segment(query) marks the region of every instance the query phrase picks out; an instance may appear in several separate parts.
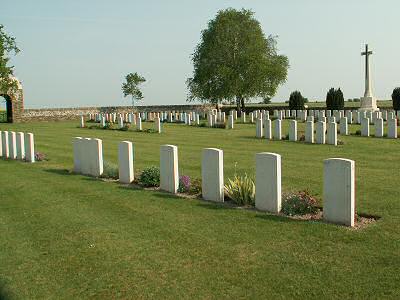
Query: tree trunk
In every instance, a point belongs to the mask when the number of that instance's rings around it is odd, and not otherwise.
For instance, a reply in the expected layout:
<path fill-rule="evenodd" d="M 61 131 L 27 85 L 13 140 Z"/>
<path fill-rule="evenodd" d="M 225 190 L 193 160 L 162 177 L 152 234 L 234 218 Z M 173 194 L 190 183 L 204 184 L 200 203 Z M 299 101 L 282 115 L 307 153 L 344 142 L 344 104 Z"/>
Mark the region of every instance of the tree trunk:
<path fill-rule="evenodd" d="M 245 100 L 243 97 L 241 100 L 241 109 L 244 110 L 245 108 Z"/>
<path fill-rule="evenodd" d="M 241 98 L 240 96 L 236 96 L 236 109 L 239 116 L 240 116 L 240 110 L 241 112 L 240 108 L 241 102 Z"/>

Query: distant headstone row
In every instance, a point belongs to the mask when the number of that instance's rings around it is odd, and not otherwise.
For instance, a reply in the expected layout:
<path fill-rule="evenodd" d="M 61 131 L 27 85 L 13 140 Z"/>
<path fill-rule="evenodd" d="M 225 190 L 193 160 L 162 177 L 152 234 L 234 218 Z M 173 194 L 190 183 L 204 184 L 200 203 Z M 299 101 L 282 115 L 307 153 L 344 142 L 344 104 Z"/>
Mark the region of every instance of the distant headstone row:
<path fill-rule="evenodd" d="M 311 143 L 337 145 L 338 138 L 337 137 L 338 132 L 337 128 L 337 124 L 334 119 L 329 119 L 329 122 L 319 121 L 315 123 L 312 119 L 307 121 L 306 121 L 304 141 L 307 143 Z M 265 137 L 267 139 L 282 140 L 282 122 L 279 118 L 272 122 L 269 118 L 263 119 L 259 118 L 256 122 L 256 137 L 261 138 Z M 397 139 L 397 119 L 389 119 L 387 122 L 387 138 Z M 288 137 L 289 141 L 299 141 L 297 126 L 297 120 L 290 120 Z M 375 137 L 384 137 L 384 122 L 382 118 L 375 120 Z M 370 122 L 368 118 L 363 118 L 361 121 L 361 136 L 370 136 Z M 349 135 L 348 126 L 348 122 L 346 117 L 341 117 L 339 125 L 339 133 L 342 135 Z"/>
<path fill-rule="evenodd" d="M 31 163 L 35 162 L 34 141 L 34 136 L 32 133 L 28 133 L 8 131 L 0 131 L 0 157 L 7 159 L 13 159 L 24 160 Z"/>
<path fill-rule="evenodd" d="M 354 227 L 355 211 L 355 162 L 347 159 L 333 158 L 324 161 L 324 217 L 327 221 Z M 278 214 L 281 210 L 281 155 L 273 153 L 258 153 L 255 160 L 256 168 L 256 178 L 255 183 L 256 187 L 255 204 L 257 209 Z M 223 151 L 215 148 L 207 148 L 202 151 L 201 173 L 202 177 L 202 196 L 205 201 L 224 202 L 224 174 Z M 103 153 L 102 140 L 87 138 L 77 137 L 73 139 L 74 172 L 99 177 L 103 172 Z M 174 194 L 178 192 L 179 182 L 178 153 L 178 147 L 174 145 L 161 145 L 160 150 L 160 189 Z M 134 145 L 128 141 L 124 141 L 119 144 L 118 156 L 119 160 L 119 174 L 120 182 L 128 184 L 134 180 Z"/>

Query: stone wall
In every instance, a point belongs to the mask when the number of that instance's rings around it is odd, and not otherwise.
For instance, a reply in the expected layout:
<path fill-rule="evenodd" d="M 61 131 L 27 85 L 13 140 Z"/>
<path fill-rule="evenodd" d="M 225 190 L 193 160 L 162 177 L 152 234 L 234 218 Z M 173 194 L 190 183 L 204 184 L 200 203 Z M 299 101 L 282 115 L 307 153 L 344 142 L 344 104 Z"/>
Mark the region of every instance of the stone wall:
<path fill-rule="evenodd" d="M 207 105 L 160 105 L 158 106 L 138 106 L 133 110 L 131 106 L 98 107 L 65 108 L 30 109 L 25 109 L 22 118 L 22 122 L 39 121 L 53 121 L 72 120 L 77 119 L 81 115 L 100 113 L 126 113 L 134 111 L 144 112 L 179 111 L 194 111 L 201 112 L 209 110 L 214 107 Z"/>

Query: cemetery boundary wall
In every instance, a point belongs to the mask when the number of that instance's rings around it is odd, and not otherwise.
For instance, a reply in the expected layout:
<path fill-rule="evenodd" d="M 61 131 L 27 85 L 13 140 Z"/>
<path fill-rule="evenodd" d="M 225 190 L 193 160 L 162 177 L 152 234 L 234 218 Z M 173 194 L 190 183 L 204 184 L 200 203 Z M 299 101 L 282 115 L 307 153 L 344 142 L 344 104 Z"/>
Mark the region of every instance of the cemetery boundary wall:
<path fill-rule="evenodd" d="M 73 120 L 78 119 L 80 115 L 94 114 L 99 113 L 126 113 L 134 111 L 142 112 L 171 111 L 193 111 L 200 112 L 207 111 L 215 107 L 214 106 L 208 105 L 158 105 L 153 106 L 138 106 L 133 109 L 132 106 L 122 106 L 100 107 L 60 108 L 25 109 L 23 113 L 21 121 L 23 122 L 40 121 L 56 121 Z"/>

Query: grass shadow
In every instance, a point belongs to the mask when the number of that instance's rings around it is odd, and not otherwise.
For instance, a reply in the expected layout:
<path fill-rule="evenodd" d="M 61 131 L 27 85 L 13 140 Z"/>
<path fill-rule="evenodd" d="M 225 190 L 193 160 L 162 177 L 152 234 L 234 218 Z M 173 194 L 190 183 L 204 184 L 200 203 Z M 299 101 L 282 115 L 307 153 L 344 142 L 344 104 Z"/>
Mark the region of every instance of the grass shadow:
<path fill-rule="evenodd" d="M 67 169 L 44 169 L 44 171 L 50 173 L 60 175 L 73 175 L 74 173 Z"/>
<path fill-rule="evenodd" d="M 212 202 L 201 199 L 197 199 L 200 201 L 196 206 L 207 209 L 214 210 L 232 210 L 237 209 L 237 208 L 231 205 L 224 203 Z"/>
<path fill-rule="evenodd" d="M 6 286 L 5 282 L 2 280 L 0 280 L 0 300 L 8 300 L 13 299 L 15 298 L 10 291 Z"/>
<path fill-rule="evenodd" d="M 259 211 L 260 213 L 256 215 L 255 214 L 255 218 L 270 221 L 285 223 L 324 223 L 322 219 L 312 219 L 314 220 L 306 219 L 296 219 L 288 217 L 284 215 L 277 215 L 273 214 L 263 213 Z"/>

